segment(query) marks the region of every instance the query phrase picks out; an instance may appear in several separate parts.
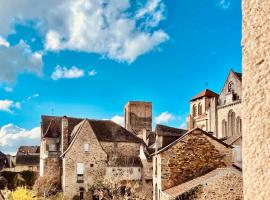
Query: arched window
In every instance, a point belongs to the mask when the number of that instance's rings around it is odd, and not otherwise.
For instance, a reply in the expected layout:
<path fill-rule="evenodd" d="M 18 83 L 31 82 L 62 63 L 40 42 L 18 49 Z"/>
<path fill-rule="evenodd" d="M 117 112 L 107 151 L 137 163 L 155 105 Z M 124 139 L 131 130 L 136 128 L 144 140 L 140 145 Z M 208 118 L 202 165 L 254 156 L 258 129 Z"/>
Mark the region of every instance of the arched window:
<path fill-rule="evenodd" d="M 198 105 L 198 115 L 201 115 L 202 113 L 202 104 L 200 102 Z"/>
<path fill-rule="evenodd" d="M 237 117 L 236 122 L 237 130 L 237 134 L 241 135 L 242 133 L 242 121 L 240 117 Z"/>
<path fill-rule="evenodd" d="M 232 110 L 230 110 L 228 114 L 228 136 L 232 136 L 235 135 L 235 112 Z"/>
<path fill-rule="evenodd" d="M 228 92 L 233 92 L 234 90 L 234 83 L 233 82 L 229 82 L 228 87 Z"/>
<path fill-rule="evenodd" d="M 197 115 L 197 106 L 195 105 L 193 105 L 193 116 L 196 117 Z"/>
<path fill-rule="evenodd" d="M 222 137 L 227 137 L 227 123 L 225 119 L 223 119 L 222 122 Z"/>

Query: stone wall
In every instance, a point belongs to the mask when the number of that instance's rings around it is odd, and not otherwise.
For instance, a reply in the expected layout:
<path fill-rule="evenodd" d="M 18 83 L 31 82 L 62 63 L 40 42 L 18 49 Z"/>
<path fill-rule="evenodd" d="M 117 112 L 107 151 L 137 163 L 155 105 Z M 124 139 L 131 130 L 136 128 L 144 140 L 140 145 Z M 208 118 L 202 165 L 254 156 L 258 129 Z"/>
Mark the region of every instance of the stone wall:
<path fill-rule="evenodd" d="M 218 118 L 217 117 L 218 123 L 217 121 L 218 127 L 218 138 L 222 138 L 226 136 L 222 131 L 222 121 L 225 120 L 226 120 L 227 124 L 227 129 L 228 127 L 228 114 L 231 109 L 234 113 L 235 111 L 235 133 L 237 133 L 237 125 L 236 121 L 237 117 L 240 117 L 242 120 L 242 104 L 241 102 L 237 102 L 229 105 L 223 106 L 219 106 L 217 110 Z"/>
<path fill-rule="evenodd" d="M 270 132 L 270 125 L 269 121 L 270 117 L 270 38 L 270 0 L 243 0 L 242 9 L 243 7 L 243 37 L 242 41 L 243 51 L 243 123 L 243 154 L 244 188 L 244 196 L 246 200 L 257 200 L 270 199 L 270 183 L 269 179 L 270 175 L 270 160 L 269 156 L 270 152 L 269 144 Z"/>
<path fill-rule="evenodd" d="M 107 160 L 107 155 L 102 148 L 93 131 L 88 121 L 85 121 L 78 135 L 74 140 L 72 147 L 67 151 L 63 160 L 63 190 L 66 196 L 72 197 L 77 194 L 78 196 L 80 188 L 84 188 L 86 192 L 92 186 L 99 180 L 103 178 L 106 172 Z M 84 163 L 84 183 L 77 183 L 77 163 Z M 87 143 L 90 144 L 89 152 L 87 154 L 84 150 L 84 145 L 82 145 Z"/>
<path fill-rule="evenodd" d="M 187 135 L 180 141 L 169 149 L 165 151 L 160 154 L 161 158 L 161 184 L 162 190 L 165 190 L 197 177 L 202 175 L 216 168 L 228 166 L 231 166 L 232 162 L 232 149 L 227 147 L 213 139 L 210 138 L 197 129 Z"/>

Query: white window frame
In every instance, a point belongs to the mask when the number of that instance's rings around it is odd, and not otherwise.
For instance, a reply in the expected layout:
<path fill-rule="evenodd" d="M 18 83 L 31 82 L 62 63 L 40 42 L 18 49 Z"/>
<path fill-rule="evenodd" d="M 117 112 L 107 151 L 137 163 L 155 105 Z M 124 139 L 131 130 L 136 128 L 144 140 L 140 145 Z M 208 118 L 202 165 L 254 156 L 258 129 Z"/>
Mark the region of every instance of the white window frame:
<path fill-rule="evenodd" d="M 76 169 L 77 175 L 83 175 L 84 173 L 84 163 L 77 163 Z"/>
<path fill-rule="evenodd" d="M 90 144 L 89 143 L 85 143 L 83 146 L 84 150 L 85 153 L 89 153 L 90 149 Z"/>

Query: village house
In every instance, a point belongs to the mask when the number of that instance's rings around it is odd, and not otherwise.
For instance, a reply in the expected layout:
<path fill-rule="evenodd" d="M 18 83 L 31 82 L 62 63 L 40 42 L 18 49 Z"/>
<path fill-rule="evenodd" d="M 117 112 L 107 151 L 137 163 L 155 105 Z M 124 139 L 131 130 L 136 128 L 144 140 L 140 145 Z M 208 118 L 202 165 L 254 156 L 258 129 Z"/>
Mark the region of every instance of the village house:
<path fill-rule="evenodd" d="M 97 182 L 107 178 L 128 181 L 135 181 L 139 183 L 143 192 L 150 197 L 147 199 L 152 199 L 152 163 L 147 154 L 147 148 L 145 143 L 142 138 L 143 133 L 150 132 L 153 123 L 148 123 L 148 119 L 152 120 L 152 107 L 151 103 L 145 102 L 129 102 L 125 108 L 125 113 L 126 119 L 125 128 L 109 120 L 98 120 L 75 118 L 68 117 L 42 116 L 41 141 L 40 170 L 40 175 L 43 176 L 53 170 L 53 174 L 57 179 L 61 180 L 62 189 L 65 195 L 71 198 L 77 196 L 81 199 L 89 198 L 87 199 L 95 198 L 90 189 L 94 187 Z"/>
<path fill-rule="evenodd" d="M 39 172 L 40 149 L 39 146 L 20 146 L 17 151 L 16 155 L 15 156 L 11 155 L 6 155 L 0 152 L 0 170 L 17 172 L 28 171 Z"/>
<path fill-rule="evenodd" d="M 218 199 L 217 196 L 222 196 L 222 199 L 242 199 L 242 181 L 240 169 L 234 165 L 233 147 L 223 142 L 212 135 L 198 128 L 194 129 L 182 134 L 178 139 L 166 146 L 156 151 L 153 155 L 153 199 L 156 200 L 181 199 L 185 200 L 192 199 Z M 207 198 L 200 198 L 200 196 L 209 197 Z M 211 194 L 214 190 L 215 195 Z"/>

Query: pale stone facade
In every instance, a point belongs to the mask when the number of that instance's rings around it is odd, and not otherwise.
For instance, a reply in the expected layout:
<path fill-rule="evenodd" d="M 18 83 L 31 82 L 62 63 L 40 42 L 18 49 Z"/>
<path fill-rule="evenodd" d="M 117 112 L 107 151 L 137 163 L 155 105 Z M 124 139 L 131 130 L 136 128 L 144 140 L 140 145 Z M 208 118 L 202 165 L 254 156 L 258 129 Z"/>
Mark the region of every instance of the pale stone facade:
<path fill-rule="evenodd" d="M 187 122 L 189 130 L 198 127 L 208 132 L 212 132 L 217 138 L 223 138 L 227 139 L 233 136 L 242 136 L 242 117 L 241 110 L 242 88 L 242 74 L 238 73 L 231 70 L 228 75 L 221 92 L 219 95 L 209 90 L 206 90 L 200 93 L 191 99 L 190 104 L 190 114 L 187 118 Z"/>
<path fill-rule="evenodd" d="M 243 12 L 243 37 L 242 41 L 243 51 L 243 122 L 243 146 L 244 198 L 247 200 L 263 200 L 270 199 L 270 183 L 269 179 L 270 175 L 270 162 L 269 158 L 270 152 L 269 143 L 270 133 L 270 125 L 269 121 L 270 115 L 270 36 L 270 0 L 243 0 L 242 6 Z"/>

